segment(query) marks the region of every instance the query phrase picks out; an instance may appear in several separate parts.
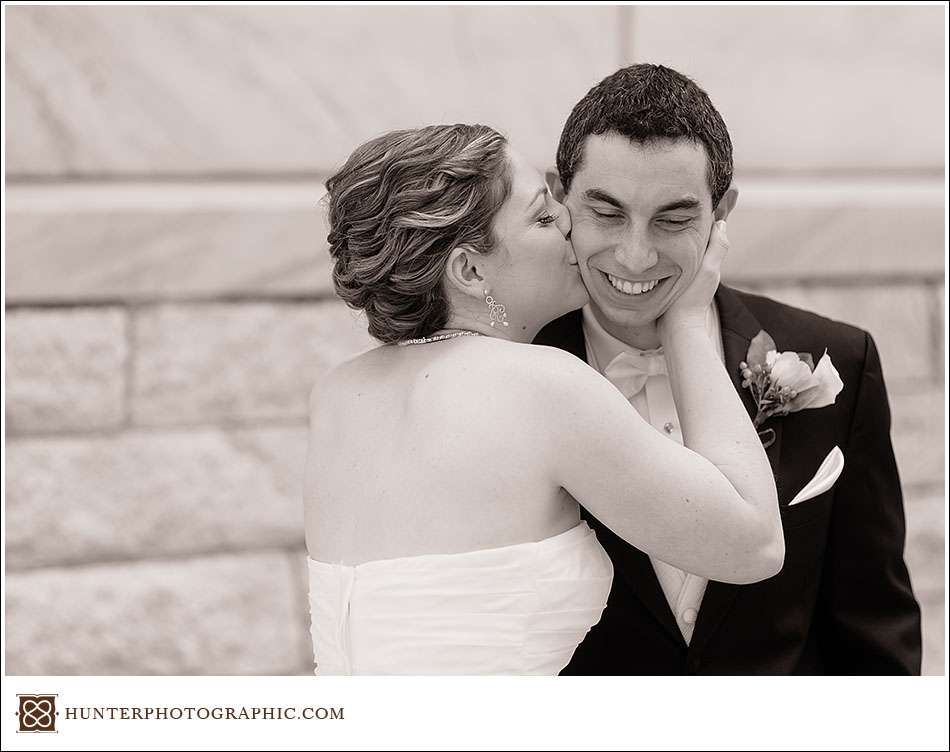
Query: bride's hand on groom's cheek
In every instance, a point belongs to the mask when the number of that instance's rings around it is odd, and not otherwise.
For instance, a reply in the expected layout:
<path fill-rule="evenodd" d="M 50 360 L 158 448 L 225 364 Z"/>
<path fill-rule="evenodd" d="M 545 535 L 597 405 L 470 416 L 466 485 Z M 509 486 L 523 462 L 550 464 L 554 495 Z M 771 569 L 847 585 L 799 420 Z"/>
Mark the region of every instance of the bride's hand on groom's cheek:
<path fill-rule="evenodd" d="M 689 284 L 671 305 L 658 321 L 661 339 L 673 328 L 694 327 L 704 328 L 707 311 L 720 282 L 722 264 L 729 250 L 725 220 L 719 220 L 712 225 L 708 242 L 697 272 Z"/>

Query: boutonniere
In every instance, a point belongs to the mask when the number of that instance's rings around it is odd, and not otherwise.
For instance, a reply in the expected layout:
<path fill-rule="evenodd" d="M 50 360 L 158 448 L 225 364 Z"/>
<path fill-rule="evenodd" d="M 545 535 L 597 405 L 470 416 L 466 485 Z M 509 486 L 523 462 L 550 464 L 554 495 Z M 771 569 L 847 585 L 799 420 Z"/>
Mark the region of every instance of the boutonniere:
<path fill-rule="evenodd" d="M 805 409 L 825 407 L 834 403 L 836 397 L 843 387 L 843 383 L 826 350 L 816 366 L 810 353 L 778 352 L 774 341 L 763 329 L 751 341 L 746 360 L 739 364 L 743 381 L 741 387 L 750 389 L 758 409 L 753 424 L 758 428 L 769 418 L 785 415 Z M 765 447 L 771 446 L 775 439 L 774 430 L 770 428 L 759 433 Z"/>

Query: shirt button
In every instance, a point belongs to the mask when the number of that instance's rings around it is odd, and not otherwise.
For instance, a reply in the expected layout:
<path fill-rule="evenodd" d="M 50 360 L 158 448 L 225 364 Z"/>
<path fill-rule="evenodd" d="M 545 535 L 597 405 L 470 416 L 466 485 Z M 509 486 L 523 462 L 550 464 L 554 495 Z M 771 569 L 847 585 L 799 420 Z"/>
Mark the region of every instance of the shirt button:
<path fill-rule="evenodd" d="M 663 430 L 668 434 L 672 434 L 675 428 L 674 424 L 672 422 L 668 422 L 663 426 Z"/>
<path fill-rule="evenodd" d="M 696 621 L 698 614 L 696 610 L 692 608 L 687 608 L 682 614 L 682 618 L 683 622 L 689 625 L 693 625 Z"/>

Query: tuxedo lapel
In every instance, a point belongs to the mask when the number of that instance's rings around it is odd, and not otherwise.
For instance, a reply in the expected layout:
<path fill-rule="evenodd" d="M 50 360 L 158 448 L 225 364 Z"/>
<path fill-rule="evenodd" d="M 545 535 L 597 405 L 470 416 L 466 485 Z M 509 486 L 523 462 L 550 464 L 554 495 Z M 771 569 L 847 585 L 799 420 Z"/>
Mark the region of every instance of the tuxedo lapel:
<path fill-rule="evenodd" d="M 583 319 L 582 311 L 578 309 L 569 313 L 550 323 L 542 330 L 534 341 L 535 344 L 551 346 L 568 351 L 586 363 L 587 359 L 586 346 L 582 325 Z"/>
<path fill-rule="evenodd" d="M 750 390 L 742 388 L 739 363 L 745 360 L 751 340 L 763 327 L 731 288 L 720 285 L 715 298 L 719 313 L 723 344 L 725 366 L 751 418 L 755 416 L 756 406 Z M 719 627 L 738 594 L 740 586 L 710 580 L 703 598 L 694 632 L 690 644 L 690 651 L 700 651 Z M 781 477 L 779 470 L 779 458 L 781 447 L 782 420 L 767 421 L 766 428 L 773 429 L 772 443 L 766 450 L 779 492 L 779 498 L 782 498 Z"/>
<path fill-rule="evenodd" d="M 677 644 L 685 647 L 686 643 L 680 630 L 654 570 L 653 565 L 648 555 L 623 541 L 624 565 L 618 569 L 656 620 Z"/>
<path fill-rule="evenodd" d="M 742 379 L 739 364 L 746 359 L 750 342 L 763 328 L 759 322 L 732 289 L 721 285 L 718 290 L 715 298 L 720 318 L 725 366 L 732 382 L 748 412 L 750 418 L 754 418 L 757 408 L 750 390 L 741 386 Z M 772 443 L 765 450 L 773 471 L 780 498 L 784 498 L 779 462 L 783 421 L 774 419 L 766 422 L 764 429 L 772 429 Z"/>

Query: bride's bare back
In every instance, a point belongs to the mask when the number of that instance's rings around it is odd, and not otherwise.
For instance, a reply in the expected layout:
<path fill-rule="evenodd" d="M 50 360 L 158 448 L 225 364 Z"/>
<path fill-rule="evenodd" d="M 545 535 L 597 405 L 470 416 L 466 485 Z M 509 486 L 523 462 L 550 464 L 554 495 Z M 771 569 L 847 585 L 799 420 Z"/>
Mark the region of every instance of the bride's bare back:
<path fill-rule="evenodd" d="M 305 484 L 306 541 L 312 559 L 352 565 L 372 560 L 436 553 L 456 553 L 540 540 L 568 530 L 579 522 L 578 505 L 550 473 L 551 427 L 540 410 L 533 410 L 526 378 L 540 348 L 486 338 L 464 337 L 436 343 L 378 347 L 340 366 L 315 388 L 311 400 L 311 427 Z"/>

